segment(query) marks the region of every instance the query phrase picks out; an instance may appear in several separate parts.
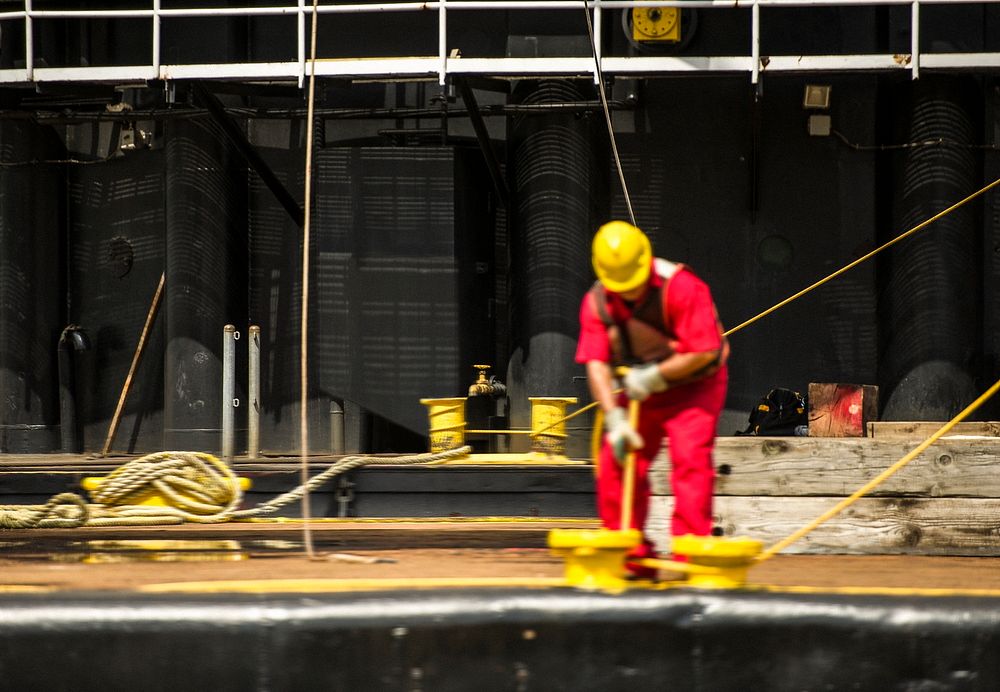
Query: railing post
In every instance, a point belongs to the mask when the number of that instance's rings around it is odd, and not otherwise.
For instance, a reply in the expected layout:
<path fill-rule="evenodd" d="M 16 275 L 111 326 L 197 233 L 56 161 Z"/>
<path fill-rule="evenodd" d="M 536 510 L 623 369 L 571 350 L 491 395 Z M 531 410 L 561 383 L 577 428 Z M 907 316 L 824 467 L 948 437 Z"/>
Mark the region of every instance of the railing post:
<path fill-rule="evenodd" d="M 448 54 L 447 47 L 447 23 L 446 0 L 438 0 L 439 4 L 439 86 L 444 87 L 446 83 Z"/>
<path fill-rule="evenodd" d="M 919 0 L 914 0 L 911 7 L 911 59 L 910 63 L 911 71 L 911 77 L 914 81 L 919 78 L 920 64 L 920 48 L 919 44 L 920 32 L 920 19 Z"/>
<path fill-rule="evenodd" d="M 760 7 L 758 1 L 754 0 L 751 10 L 752 22 L 752 35 L 751 58 L 752 65 L 751 79 L 753 85 L 757 85 L 759 81 L 760 63 Z"/>
<path fill-rule="evenodd" d="M 305 44 L 306 37 L 305 24 L 305 0 L 298 0 L 297 31 L 297 48 L 298 76 L 298 86 L 302 89 L 305 79 L 305 57 L 306 53 Z"/>
<path fill-rule="evenodd" d="M 600 6 L 600 0 L 596 0 L 593 9 L 594 46 L 595 58 L 595 68 L 594 81 L 596 85 L 600 80 L 600 74 L 603 72 L 602 67 L 602 44 L 601 40 L 602 32 L 602 12 Z M 622 10 L 626 12 L 631 10 Z"/>
<path fill-rule="evenodd" d="M 247 411 L 248 421 L 248 458 L 255 459 L 259 456 L 259 431 L 260 405 L 260 326 L 252 325 L 249 330 L 248 348 L 249 352 L 248 367 L 248 397 L 249 403 Z"/>
<path fill-rule="evenodd" d="M 26 77 L 28 81 L 33 81 L 33 74 L 34 60 L 32 6 L 32 0 L 25 0 L 25 57 Z"/>
<path fill-rule="evenodd" d="M 161 21 L 160 13 L 161 5 L 161 0 L 153 0 L 152 35 L 152 65 L 157 78 L 160 79 L 160 73 Z"/>
<path fill-rule="evenodd" d="M 236 330 L 235 325 L 227 324 L 224 328 L 222 415 L 222 455 L 225 461 L 230 462 L 233 456 L 235 429 L 235 350 Z"/>

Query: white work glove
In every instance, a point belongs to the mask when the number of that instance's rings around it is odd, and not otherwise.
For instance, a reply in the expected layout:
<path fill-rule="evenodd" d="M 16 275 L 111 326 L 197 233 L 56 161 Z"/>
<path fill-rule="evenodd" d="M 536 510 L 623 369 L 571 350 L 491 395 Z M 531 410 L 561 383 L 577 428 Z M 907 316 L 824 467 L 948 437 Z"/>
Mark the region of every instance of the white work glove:
<path fill-rule="evenodd" d="M 646 365 L 637 366 L 630 368 L 624 377 L 623 383 L 627 394 L 630 399 L 642 401 L 649 397 L 652 393 L 662 392 L 668 388 L 668 384 L 661 374 L 657 363 L 651 363 Z"/>
<path fill-rule="evenodd" d="M 623 464 L 630 449 L 637 449 L 643 447 L 643 439 L 629 422 L 627 413 L 624 408 L 617 407 L 605 413 L 604 423 L 608 441 L 612 449 L 616 463 Z"/>

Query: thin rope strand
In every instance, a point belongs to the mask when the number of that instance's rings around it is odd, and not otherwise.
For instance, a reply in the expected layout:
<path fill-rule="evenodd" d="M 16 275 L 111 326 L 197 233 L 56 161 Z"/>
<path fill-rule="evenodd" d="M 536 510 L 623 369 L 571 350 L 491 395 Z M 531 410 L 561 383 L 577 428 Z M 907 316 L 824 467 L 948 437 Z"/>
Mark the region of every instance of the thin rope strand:
<path fill-rule="evenodd" d="M 604 113 L 615 163 L 627 208 L 630 220 L 633 226 L 637 226 L 636 220 L 620 159 L 605 91 L 603 75 L 597 53 L 596 42 L 589 10 L 586 0 L 584 0 L 584 7 L 587 27 L 598 84 L 598 89 Z"/>
<path fill-rule="evenodd" d="M 300 419 L 301 483 L 307 486 L 309 473 L 308 464 L 309 441 L 308 436 L 308 328 L 311 199 L 313 136 L 313 123 L 315 88 L 315 67 L 317 40 L 318 0 L 313 0 L 312 9 L 311 42 L 306 137 L 306 151 L 302 264 L 302 290 L 300 352 Z M 311 511 L 309 494 L 307 489 L 302 495 L 301 504 L 303 542 L 308 559 L 315 559 L 310 520 Z"/>

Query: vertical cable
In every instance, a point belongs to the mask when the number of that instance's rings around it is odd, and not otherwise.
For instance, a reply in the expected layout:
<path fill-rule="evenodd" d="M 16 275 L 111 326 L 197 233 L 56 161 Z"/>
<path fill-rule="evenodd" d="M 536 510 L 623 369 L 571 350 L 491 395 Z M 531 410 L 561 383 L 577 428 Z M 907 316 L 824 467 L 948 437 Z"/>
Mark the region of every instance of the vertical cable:
<path fill-rule="evenodd" d="M 587 1 L 584 0 L 585 15 L 590 42 L 595 65 L 595 72 L 597 79 L 598 89 L 603 109 L 615 163 L 631 223 L 637 225 L 620 159 L 606 96 L 603 76 L 600 64 L 594 32 Z"/>
<path fill-rule="evenodd" d="M 306 133 L 306 154 L 304 196 L 304 209 L 302 263 L 302 294 L 300 336 L 300 438 L 301 460 L 301 482 L 304 486 L 301 507 L 303 527 L 303 541 L 308 559 L 315 559 L 310 522 L 310 497 L 307 484 L 309 478 L 308 463 L 309 442 L 308 436 L 308 327 L 311 201 L 313 130 L 315 83 L 315 69 L 318 14 L 317 5 L 319 0 L 313 0 L 310 55 L 309 66 L 310 70 L 309 79 Z"/>

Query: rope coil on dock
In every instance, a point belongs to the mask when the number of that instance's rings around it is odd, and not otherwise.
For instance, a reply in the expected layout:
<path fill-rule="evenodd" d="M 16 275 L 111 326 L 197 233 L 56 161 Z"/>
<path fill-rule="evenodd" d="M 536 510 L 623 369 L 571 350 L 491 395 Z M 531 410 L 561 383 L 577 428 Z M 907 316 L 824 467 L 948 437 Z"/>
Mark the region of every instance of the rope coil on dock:
<path fill-rule="evenodd" d="M 304 484 L 269 501 L 248 509 L 238 510 L 244 496 L 238 478 L 230 467 L 212 455 L 199 452 L 169 451 L 158 452 L 126 462 L 111 473 L 90 494 L 93 502 L 89 503 L 77 493 L 55 494 L 45 505 L 0 505 L 0 529 L 47 528 L 74 528 L 82 526 L 126 526 L 192 523 L 221 523 L 233 520 L 242 520 L 273 514 L 282 507 L 298 500 L 336 476 L 366 465 L 403 465 L 430 464 L 468 455 L 472 447 L 464 446 L 444 451 L 394 457 L 350 456 L 342 458 Z M 165 507 L 139 503 L 153 492 L 168 503 Z"/>

